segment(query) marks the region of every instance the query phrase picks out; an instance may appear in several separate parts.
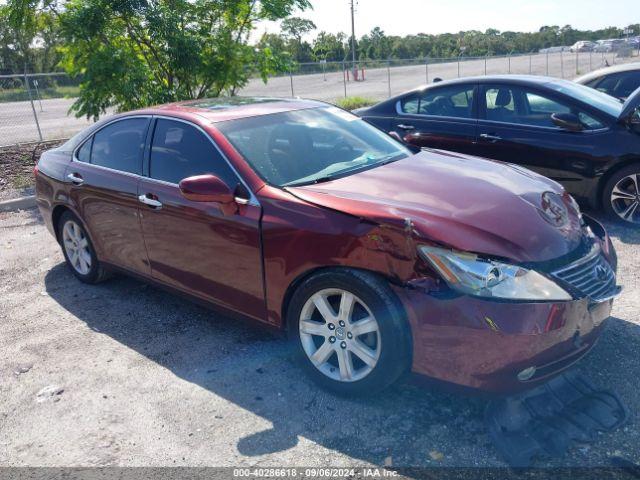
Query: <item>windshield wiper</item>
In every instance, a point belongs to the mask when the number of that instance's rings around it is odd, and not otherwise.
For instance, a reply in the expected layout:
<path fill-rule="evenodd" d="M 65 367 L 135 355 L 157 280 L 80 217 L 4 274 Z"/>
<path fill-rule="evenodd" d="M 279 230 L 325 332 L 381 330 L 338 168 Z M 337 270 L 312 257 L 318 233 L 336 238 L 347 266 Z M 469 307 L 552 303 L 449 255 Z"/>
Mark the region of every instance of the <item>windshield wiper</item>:
<path fill-rule="evenodd" d="M 335 179 L 336 177 L 329 175 L 325 175 L 312 180 L 307 181 L 303 182 L 292 182 L 282 185 L 285 187 L 296 187 L 312 185 L 323 183 L 330 181 Z"/>
<path fill-rule="evenodd" d="M 337 177 L 330 175 L 326 175 L 315 179 L 310 183 L 315 184 L 324 183 L 335 179 Z"/>
<path fill-rule="evenodd" d="M 381 161 L 375 164 L 375 166 L 379 166 L 386 165 L 390 163 L 394 162 L 400 159 L 399 156 L 400 155 L 395 155 L 391 157 Z"/>
<path fill-rule="evenodd" d="M 373 166 L 379 166 L 388 164 L 401 159 L 403 154 L 402 152 L 395 152 L 375 159 L 375 163 L 371 164 Z"/>

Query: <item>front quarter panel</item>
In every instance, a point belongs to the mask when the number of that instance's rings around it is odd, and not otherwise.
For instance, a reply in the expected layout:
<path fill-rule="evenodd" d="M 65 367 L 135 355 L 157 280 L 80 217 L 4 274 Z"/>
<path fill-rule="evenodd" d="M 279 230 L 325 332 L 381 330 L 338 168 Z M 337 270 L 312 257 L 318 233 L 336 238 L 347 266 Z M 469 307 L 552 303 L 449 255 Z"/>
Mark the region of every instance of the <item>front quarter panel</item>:
<path fill-rule="evenodd" d="M 343 213 L 309 204 L 284 191 L 266 186 L 260 193 L 260 201 L 263 208 L 262 227 L 266 294 L 269 322 L 276 325 L 283 325 L 283 308 L 289 287 L 301 278 L 317 269 L 331 267 L 346 267 L 362 269 L 378 273 L 397 283 L 406 282 L 414 277 L 418 259 L 410 236 L 395 228 L 386 228 Z"/>

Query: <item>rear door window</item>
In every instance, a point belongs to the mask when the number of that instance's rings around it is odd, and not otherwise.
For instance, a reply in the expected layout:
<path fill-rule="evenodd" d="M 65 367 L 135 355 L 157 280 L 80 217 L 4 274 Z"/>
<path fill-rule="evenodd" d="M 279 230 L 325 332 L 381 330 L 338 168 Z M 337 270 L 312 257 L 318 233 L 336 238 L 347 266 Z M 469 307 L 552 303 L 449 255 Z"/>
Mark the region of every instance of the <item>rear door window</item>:
<path fill-rule="evenodd" d="M 117 121 L 107 126 L 95 133 L 91 150 L 91 164 L 110 168 L 115 170 L 137 174 L 142 174 L 142 156 L 147 129 L 149 122 L 149 118 L 131 118 Z M 91 142 L 86 142 L 83 147 Z"/>
<path fill-rule="evenodd" d="M 403 113 L 429 116 L 463 118 L 473 118 L 473 107 L 474 85 L 465 84 L 436 88 L 430 88 L 417 97 L 413 97 L 406 100 L 401 106 Z"/>
<path fill-rule="evenodd" d="M 418 97 L 409 97 L 404 99 L 401 103 L 401 109 L 403 113 L 408 114 L 419 114 L 420 98 Z"/>
<path fill-rule="evenodd" d="M 238 179 L 236 175 L 209 138 L 204 133 L 187 123 L 158 118 L 155 129 L 151 149 L 149 174 L 151 178 L 177 184 L 183 179 L 193 176 L 205 174 L 215 175 L 232 188 L 238 184 Z"/>

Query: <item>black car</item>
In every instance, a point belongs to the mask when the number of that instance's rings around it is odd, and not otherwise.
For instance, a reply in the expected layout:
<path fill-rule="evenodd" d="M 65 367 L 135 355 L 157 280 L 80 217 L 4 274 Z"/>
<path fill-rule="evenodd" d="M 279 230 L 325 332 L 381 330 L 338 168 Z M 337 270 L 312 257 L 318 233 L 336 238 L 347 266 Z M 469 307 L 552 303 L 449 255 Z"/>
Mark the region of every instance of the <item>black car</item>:
<path fill-rule="evenodd" d="M 628 222 L 640 224 L 640 89 L 634 92 L 625 103 L 598 91 L 572 82 L 544 77 L 511 75 L 468 78 L 442 82 L 417 89 L 382 102 L 372 107 L 355 111 L 365 120 L 414 146 L 442 149 L 496 159 L 521 165 L 559 182 L 574 196 L 587 202 L 593 207 L 600 207 Z"/>
<path fill-rule="evenodd" d="M 632 63 L 614 66 L 598 70 L 577 78 L 575 82 L 579 83 L 598 90 L 625 101 L 636 89 L 640 88 L 640 63 Z"/>

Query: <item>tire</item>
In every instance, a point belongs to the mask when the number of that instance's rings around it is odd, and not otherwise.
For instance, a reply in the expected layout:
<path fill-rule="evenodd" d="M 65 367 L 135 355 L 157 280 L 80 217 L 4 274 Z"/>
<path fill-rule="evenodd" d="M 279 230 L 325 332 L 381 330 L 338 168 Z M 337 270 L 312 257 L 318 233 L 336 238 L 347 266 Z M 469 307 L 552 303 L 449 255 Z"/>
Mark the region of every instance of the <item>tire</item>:
<path fill-rule="evenodd" d="M 61 216 L 58 223 L 58 236 L 65 260 L 67 265 L 71 271 L 80 281 L 90 284 L 96 284 L 105 280 L 109 277 L 109 273 L 104 269 L 98 260 L 93 246 L 89 237 L 86 232 L 82 223 L 72 212 L 66 211 Z"/>
<path fill-rule="evenodd" d="M 341 395 L 369 395 L 389 387 L 409 368 L 412 356 L 410 328 L 403 308 L 385 280 L 371 273 L 348 269 L 329 269 L 314 275 L 303 281 L 295 291 L 287 311 L 287 316 L 291 337 L 295 340 L 298 360 L 313 380 L 324 388 Z M 351 309 L 345 308 L 341 314 L 341 306 L 353 305 Z M 364 320 L 373 318 L 373 323 Z M 322 314 L 318 304 L 322 305 Z"/>
<path fill-rule="evenodd" d="M 603 210 L 612 218 L 636 225 L 640 225 L 640 163 L 635 163 L 619 170 L 612 175 L 604 186 L 602 200 Z"/>

